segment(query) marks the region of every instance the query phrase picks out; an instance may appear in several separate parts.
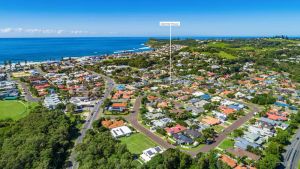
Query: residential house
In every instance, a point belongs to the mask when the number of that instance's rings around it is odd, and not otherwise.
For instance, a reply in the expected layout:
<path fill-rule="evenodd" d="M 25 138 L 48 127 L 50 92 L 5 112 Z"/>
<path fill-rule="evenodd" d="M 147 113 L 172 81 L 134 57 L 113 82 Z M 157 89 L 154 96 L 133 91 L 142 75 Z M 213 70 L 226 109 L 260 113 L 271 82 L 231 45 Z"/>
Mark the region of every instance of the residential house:
<path fill-rule="evenodd" d="M 209 116 L 204 117 L 201 121 L 202 121 L 202 122 L 211 126 L 215 125 L 220 124 L 220 120 Z"/>
<path fill-rule="evenodd" d="M 58 104 L 62 103 L 57 94 L 52 94 L 50 95 L 45 97 L 43 105 L 49 109 L 55 109 Z"/>
<path fill-rule="evenodd" d="M 175 133 L 174 132 L 173 137 L 176 141 L 177 144 L 182 145 L 189 145 L 193 144 L 194 141 L 192 141 L 194 140 L 181 133 Z"/>
<path fill-rule="evenodd" d="M 114 111 L 123 112 L 126 110 L 127 104 L 126 102 L 121 102 L 123 103 L 113 103 L 109 108 L 110 111 Z"/>
<path fill-rule="evenodd" d="M 132 132 L 130 128 L 126 126 L 119 126 L 121 127 L 112 128 L 110 132 L 111 132 L 112 136 L 115 138 L 124 137 L 122 136 L 127 136 L 131 135 Z"/>
<path fill-rule="evenodd" d="M 170 127 L 165 128 L 165 129 L 168 134 L 168 135 L 172 136 L 171 135 L 179 133 L 185 131 L 187 128 L 178 124 L 176 126 L 169 128 Z"/>
<path fill-rule="evenodd" d="M 156 147 L 150 148 L 143 151 L 143 153 L 139 156 L 145 161 L 143 162 L 147 162 L 150 161 L 153 157 L 159 153 L 162 153 L 163 151 L 164 150 L 160 147 L 158 146 Z"/>
<path fill-rule="evenodd" d="M 220 156 L 220 160 L 225 163 L 232 168 L 236 167 L 237 166 L 237 162 L 233 159 L 227 155 L 223 154 Z"/>

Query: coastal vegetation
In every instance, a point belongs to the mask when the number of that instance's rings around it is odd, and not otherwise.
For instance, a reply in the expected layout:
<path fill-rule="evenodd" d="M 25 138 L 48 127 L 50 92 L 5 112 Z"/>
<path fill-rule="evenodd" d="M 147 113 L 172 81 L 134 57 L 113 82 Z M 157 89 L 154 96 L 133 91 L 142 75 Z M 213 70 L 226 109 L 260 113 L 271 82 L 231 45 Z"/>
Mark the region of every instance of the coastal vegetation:
<path fill-rule="evenodd" d="M 30 112 L 28 116 L 15 122 L 11 122 L 9 126 L 1 126 L 0 131 L 0 168 L 5 169 L 17 169 L 22 168 L 26 169 L 41 168 L 62 168 L 68 155 L 68 150 L 72 145 L 71 140 L 76 133 L 76 131 L 70 119 L 60 110 L 55 110 L 51 111 L 41 106 L 38 106 Z"/>

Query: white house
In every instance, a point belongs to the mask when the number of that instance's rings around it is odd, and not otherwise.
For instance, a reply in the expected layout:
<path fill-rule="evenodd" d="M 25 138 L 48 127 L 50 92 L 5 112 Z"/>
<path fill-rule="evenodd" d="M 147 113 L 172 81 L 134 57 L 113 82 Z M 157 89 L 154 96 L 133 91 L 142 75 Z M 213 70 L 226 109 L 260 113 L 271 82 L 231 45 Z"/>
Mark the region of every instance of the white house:
<path fill-rule="evenodd" d="M 111 133 L 114 138 L 117 138 L 125 136 L 129 136 L 132 132 L 130 128 L 126 126 L 120 126 L 122 127 L 118 127 L 111 129 Z"/>
<path fill-rule="evenodd" d="M 49 109 L 55 109 L 58 104 L 62 103 L 59 98 L 57 94 L 52 94 L 50 95 L 45 97 L 44 102 L 44 104 L 43 105 Z"/>
<path fill-rule="evenodd" d="M 152 158 L 159 153 L 162 153 L 163 151 L 163 149 L 158 146 L 157 147 L 151 148 L 144 150 L 140 157 L 146 162 L 150 161 L 151 159 Z"/>
<path fill-rule="evenodd" d="M 218 96 L 215 96 L 211 98 L 211 101 L 214 102 L 219 102 L 223 99 L 222 98 Z"/>
<path fill-rule="evenodd" d="M 227 119 L 227 115 L 217 111 L 213 110 L 212 112 L 214 116 L 222 122 L 225 122 Z"/>
<path fill-rule="evenodd" d="M 198 97 L 202 96 L 203 94 L 204 96 L 204 93 L 200 91 L 196 91 L 198 92 L 195 92 L 191 95 Z"/>
<path fill-rule="evenodd" d="M 275 134 L 268 128 L 260 128 L 253 126 L 249 126 L 248 130 L 249 132 L 261 135 L 268 137 L 271 137 Z"/>
<path fill-rule="evenodd" d="M 240 92 L 238 92 L 234 94 L 236 98 L 244 98 L 246 95 Z"/>
<path fill-rule="evenodd" d="M 193 104 L 197 107 L 203 108 L 203 106 L 209 103 L 209 102 L 205 100 L 200 100 L 202 101 L 199 101 Z"/>
<path fill-rule="evenodd" d="M 94 101 L 90 101 L 87 97 L 73 97 L 70 99 L 70 103 L 75 104 L 73 105 L 87 107 L 94 106 L 95 102 Z"/>

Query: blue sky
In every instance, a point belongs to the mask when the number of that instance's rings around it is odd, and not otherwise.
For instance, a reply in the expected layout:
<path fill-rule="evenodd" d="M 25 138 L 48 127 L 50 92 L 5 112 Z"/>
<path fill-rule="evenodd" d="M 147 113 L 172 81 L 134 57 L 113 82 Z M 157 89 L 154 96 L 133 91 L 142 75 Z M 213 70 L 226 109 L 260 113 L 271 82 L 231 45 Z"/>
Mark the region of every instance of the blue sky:
<path fill-rule="evenodd" d="M 118 0 L 20 0 L 10 0 L 8 1 L 0 1 L 0 37 L 40 37 L 63 36 L 164 36 L 168 35 L 168 28 L 164 27 L 159 27 L 159 21 L 164 21 L 168 20 L 181 21 L 182 25 L 180 28 L 174 28 L 173 32 L 175 36 L 268 36 L 279 35 L 300 36 L 300 0 L 207 0 Z"/>

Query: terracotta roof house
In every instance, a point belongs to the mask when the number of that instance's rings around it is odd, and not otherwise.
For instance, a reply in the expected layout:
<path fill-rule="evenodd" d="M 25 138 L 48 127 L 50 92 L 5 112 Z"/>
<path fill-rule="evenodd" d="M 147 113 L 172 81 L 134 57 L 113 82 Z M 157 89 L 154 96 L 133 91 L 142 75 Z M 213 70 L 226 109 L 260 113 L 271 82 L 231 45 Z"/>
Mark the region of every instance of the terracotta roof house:
<path fill-rule="evenodd" d="M 277 121 L 284 121 L 288 120 L 287 117 L 284 116 L 280 116 L 275 114 L 267 113 L 269 119 Z"/>
<path fill-rule="evenodd" d="M 234 156 L 241 157 L 246 157 L 253 160 L 257 160 L 256 161 L 260 159 L 260 156 L 259 156 L 255 154 L 239 148 L 229 148 L 227 149 L 226 150 L 226 151 L 234 155 Z"/>
<path fill-rule="evenodd" d="M 118 127 L 124 126 L 124 121 L 122 120 L 114 120 L 116 121 L 110 120 L 104 120 L 101 122 L 102 126 L 103 126 L 110 129 Z"/>
<path fill-rule="evenodd" d="M 128 104 L 124 102 L 122 103 L 114 103 L 113 102 L 112 107 L 126 107 L 127 105 Z"/>
<path fill-rule="evenodd" d="M 220 109 L 223 114 L 228 115 L 233 113 L 236 111 L 232 108 L 231 108 L 224 106 L 220 106 Z"/>
<path fill-rule="evenodd" d="M 179 133 L 185 131 L 187 128 L 178 124 L 176 126 L 169 128 L 170 127 L 165 128 L 166 132 L 170 135 Z"/>
<path fill-rule="evenodd" d="M 207 116 L 203 118 L 202 121 L 203 122 L 209 125 L 215 125 L 220 124 L 220 120 L 209 116 Z"/>
<path fill-rule="evenodd" d="M 127 103 L 125 102 L 121 102 L 123 103 L 113 103 L 111 107 L 109 107 L 109 110 L 112 111 L 117 111 L 122 112 L 126 109 Z"/>
<path fill-rule="evenodd" d="M 221 154 L 220 160 L 227 164 L 228 165 L 232 168 L 233 168 L 237 166 L 237 164 L 235 160 L 228 156 L 223 154 L 222 156 Z"/>

